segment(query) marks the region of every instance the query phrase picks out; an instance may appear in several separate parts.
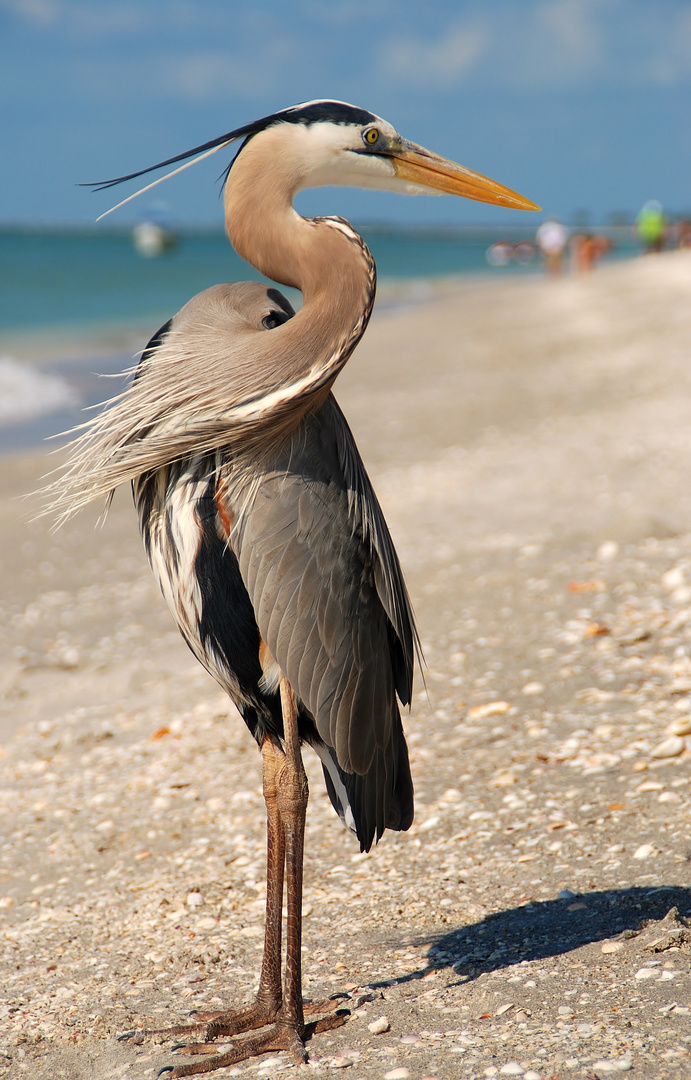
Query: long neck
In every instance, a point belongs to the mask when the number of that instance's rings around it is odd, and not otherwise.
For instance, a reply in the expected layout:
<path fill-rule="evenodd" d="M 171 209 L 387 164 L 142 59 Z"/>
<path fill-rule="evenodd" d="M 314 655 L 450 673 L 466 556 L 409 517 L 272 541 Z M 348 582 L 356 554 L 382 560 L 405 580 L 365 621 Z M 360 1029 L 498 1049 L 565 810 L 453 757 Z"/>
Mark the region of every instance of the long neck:
<path fill-rule="evenodd" d="M 372 257 L 363 241 L 347 223 L 337 219 L 304 219 L 293 209 L 293 198 L 301 186 L 299 174 L 288 163 L 283 165 L 279 147 L 256 146 L 251 142 L 242 150 L 230 173 L 225 193 L 225 211 L 227 232 L 236 251 L 269 278 L 302 291 L 304 304 L 298 314 L 280 329 L 280 365 L 286 380 L 313 379 L 319 399 L 323 398 L 365 330 L 374 300 L 376 273 Z"/>

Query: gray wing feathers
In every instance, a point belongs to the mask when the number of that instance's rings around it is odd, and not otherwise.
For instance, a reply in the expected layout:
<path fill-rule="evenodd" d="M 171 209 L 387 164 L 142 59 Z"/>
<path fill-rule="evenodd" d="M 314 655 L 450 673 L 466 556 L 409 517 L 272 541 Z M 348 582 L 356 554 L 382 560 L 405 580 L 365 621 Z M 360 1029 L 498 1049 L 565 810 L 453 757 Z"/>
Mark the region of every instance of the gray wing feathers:
<path fill-rule="evenodd" d="M 415 632 L 410 605 L 391 539 L 349 429 L 331 395 L 319 411 L 308 418 L 278 461 L 273 462 L 239 515 L 231 538 L 256 615 L 260 632 L 297 694 L 314 718 L 320 737 L 335 750 L 341 770 L 362 775 L 375 767 L 377 799 L 385 801 L 392 782 L 382 775 L 400 724 L 394 691 L 405 703 L 410 700 Z M 385 806 L 371 807 L 378 824 L 385 818 Z"/>
<path fill-rule="evenodd" d="M 346 420 L 335 399 L 331 397 L 334 419 L 334 428 L 354 516 L 361 520 L 364 533 L 376 556 L 373 561 L 374 583 L 381 602 L 395 632 L 398 643 L 395 671 L 396 690 L 402 703 L 408 706 L 412 695 L 413 661 L 414 653 L 420 658 L 421 652 L 412 607 L 395 549 L 379 503 L 363 464 Z"/>

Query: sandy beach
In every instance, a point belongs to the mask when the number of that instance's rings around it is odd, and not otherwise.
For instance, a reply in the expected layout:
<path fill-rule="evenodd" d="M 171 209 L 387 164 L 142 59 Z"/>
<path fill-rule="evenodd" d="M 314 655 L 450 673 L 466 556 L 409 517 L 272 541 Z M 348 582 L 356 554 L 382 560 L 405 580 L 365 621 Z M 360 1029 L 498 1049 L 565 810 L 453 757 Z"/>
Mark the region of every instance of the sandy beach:
<path fill-rule="evenodd" d="M 303 963 L 307 996 L 348 993 L 352 1016 L 342 1029 L 313 1039 L 305 1075 L 447 1080 L 504 1075 L 585 1080 L 626 1072 L 642 1080 L 689 1075 L 691 1053 L 691 255 L 686 251 L 620 263 L 579 278 L 441 281 L 382 307 L 336 387 L 390 524 L 417 611 L 427 668 L 405 722 L 416 788 L 416 824 L 363 857 L 331 809 L 315 756 L 305 751 L 311 791 L 307 828 Z M 0 1066 L 2 1080 L 149 1078 L 176 1059 L 170 1044 L 118 1042 L 115 1035 L 136 1026 L 177 1023 L 195 1009 L 247 1002 L 257 984 L 263 923 L 264 823 L 259 754 L 234 709 L 185 648 L 159 596 L 142 549 L 128 492 L 119 492 L 102 530 L 97 506 L 54 534 L 16 497 L 35 488 L 55 460 L 39 451 L 0 457 Z M 298 1073 L 284 1054 L 212 1074 L 226 1077 Z"/>

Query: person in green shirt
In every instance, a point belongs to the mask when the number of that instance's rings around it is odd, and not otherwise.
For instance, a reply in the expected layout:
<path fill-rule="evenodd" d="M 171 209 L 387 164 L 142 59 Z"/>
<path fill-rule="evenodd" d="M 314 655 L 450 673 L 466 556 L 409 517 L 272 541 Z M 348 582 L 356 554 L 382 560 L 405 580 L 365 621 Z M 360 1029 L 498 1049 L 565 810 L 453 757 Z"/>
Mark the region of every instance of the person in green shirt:
<path fill-rule="evenodd" d="M 644 253 L 658 252 L 663 250 L 666 236 L 666 220 L 660 203 L 656 200 L 650 200 L 643 206 L 636 219 L 636 226 L 638 235 L 643 247 Z"/>

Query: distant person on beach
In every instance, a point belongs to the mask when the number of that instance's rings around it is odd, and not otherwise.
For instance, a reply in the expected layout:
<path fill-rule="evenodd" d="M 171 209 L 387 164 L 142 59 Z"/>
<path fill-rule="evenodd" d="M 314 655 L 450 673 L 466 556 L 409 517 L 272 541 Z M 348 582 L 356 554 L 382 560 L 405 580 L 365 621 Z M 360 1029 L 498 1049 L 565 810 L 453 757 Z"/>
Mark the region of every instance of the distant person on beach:
<path fill-rule="evenodd" d="M 565 251 L 568 241 L 568 230 L 557 218 L 544 221 L 538 228 L 536 234 L 536 244 L 544 260 L 546 270 L 549 275 L 557 276 L 562 272 Z"/>
<path fill-rule="evenodd" d="M 587 272 L 593 269 L 601 259 L 612 247 L 611 241 L 605 236 L 598 234 L 580 233 L 574 235 L 570 242 L 571 267 L 574 272 Z"/>
<path fill-rule="evenodd" d="M 680 249 L 691 249 L 691 220 L 685 219 L 680 219 L 673 228 L 673 236 L 674 246 Z"/>
<path fill-rule="evenodd" d="M 665 242 L 667 228 L 666 221 L 661 204 L 656 200 L 650 200 L 643 206 L 636 219 L 636 230 L 645 254 L 659 252 L 663 250 Z"/>

